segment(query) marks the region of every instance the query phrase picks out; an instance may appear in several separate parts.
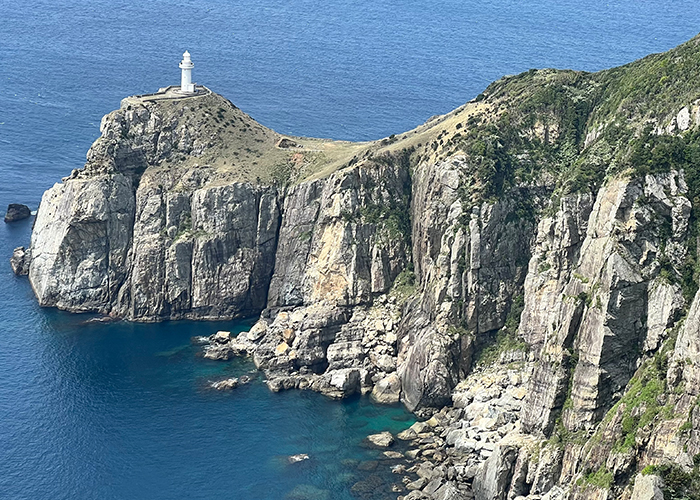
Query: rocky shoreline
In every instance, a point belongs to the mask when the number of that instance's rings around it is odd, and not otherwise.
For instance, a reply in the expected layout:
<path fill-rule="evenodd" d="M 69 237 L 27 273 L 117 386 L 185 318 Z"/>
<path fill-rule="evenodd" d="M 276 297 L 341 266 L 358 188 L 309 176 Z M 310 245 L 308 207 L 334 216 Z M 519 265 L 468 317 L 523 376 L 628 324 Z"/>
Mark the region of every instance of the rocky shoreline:
<path fill-rule="evenodd" d="M 205 358 L 216 360 L 227 360 L 234 356 L 251 356 L 258 369 L 265 373 L 267 386 L 273 391 L 293 389 L 309 389 L 337 399 L 359 394 L 369 394 L 374 401 L 386 404 L 398 403 L 400 399 L 400 382 L 396 373 L 396 324 L 400 311 L 395 297 L 378 297 L 374 308 L 354 308 L 351 318 L 347 318 L 348 311 L 337 308 L 331 311 L 321 305 L 291 312 L 279 311 L 272 322 L 263 317 L 249 331 L 232 338 L 227 332 L 220 332 L 208 338 L 203 353 Z M 318 342 L 309 341 L 315 335 Z"/>
<path fill-rule="evenodd" d="M 555 482 L 551 461 L 532 466 L 533 454 L 539 445 L 536 439 L 521 432 L 519 415 L 534 366 L 524 351 L 502 352 L 497 363 L 487 368 L 476 371 L 458 385 L 452 394 L 453 403 L 437 411 L 426 421 L 418 422 L 395 436 L 385 432 L 368 436 L 365 445 L 382 451 L 382 459 L 371 466 L 390 470 L 398 478 L 390 487 L 397 500 L 452 500 L 490 497 L 509 486 L 514 493 L 533 491 L 527 498 L 535 500 L 541 498 L 533 492 L 548 491 Z M 353 378 L 338 376 L 349 372 L 347 368 L 336 368 L 325 374 L 281 374 L 264 370 L 270 390 L 302 389 L 313 390 L 333 398 L 340 398 L 363 392 L 359 377 L 351 393 L 341 384 Z M 258 322 L 250 330 L 234 337 L 228 332 L 218 332 L 208 337 L 195 339 L 203 345 L 204 358 L 225 361 L 235 356 L 254 356 L 260 339 L 266 334 L 266 323 Z M 385 483 L 376 476 L 353 484 L 351 492 L 360 499 L 386 498 L 387 492 L 376 487 Z M 372 397 L 378 403 L 398 403 L 398 395 L 390 400 Z M 400 451 L 394 451 L 394 443 L 402 443 Z M 518 461 L 518 469 L 507 470 L 515 464 L 514 456 Z M 551 499 L 566 497 L 549 495 Z M 533 468 L 528 477 L 528 465 Z M 485 496 L 474 491 L 486 491 Z"/>

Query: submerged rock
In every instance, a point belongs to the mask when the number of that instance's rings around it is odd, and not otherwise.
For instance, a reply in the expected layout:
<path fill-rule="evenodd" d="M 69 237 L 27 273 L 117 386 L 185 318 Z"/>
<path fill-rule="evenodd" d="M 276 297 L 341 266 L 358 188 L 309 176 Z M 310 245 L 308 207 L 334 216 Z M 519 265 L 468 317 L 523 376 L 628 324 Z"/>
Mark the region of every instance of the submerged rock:
<path fill-rule="evenodd" d="M 220 344 L 209 344 L 205 345 L 203 357 L 208 359 L 215 360 L 226 361 L 232 358 L 234 355 L 233 349 L 227 344 Z"/>
<path fill-rule="evenodd" d="M 371 498 L 376 494 L 385 486 L 385 482 L 378 474 L 372 474 L 364 480 L 359 481 L 352 486 L 350 492 L 355 496 L 361 498 Z"/>
<path fill-rule="evenodd" d="M 301 484 L 297 486 L 285 496 L 286 500 L 330 500 L 330 491 L 318 488 L 318 487 L 308 484 Z"/>
<path fill-rule="evenodd" d="M 94 317 L 89 319 L 85 321 L 86 324 L 97 323 L 111 323 L 117 321 L 119 321 L 119 319 L 114 317 L 108 316 L 97 316 L 99 317 Z"/>
<path fill-rule="evenodd" d="M 238 387 L 239 383 L 239 378 L 230 378 L 224 380 L 218 381 L 211 384 L 211 388 L 218 390 L 230 390 Z"/>
<path fill-rule="evenodd" d="M 292 455 L 288 457 L 288 461 L 290 464 L 295 463 L 301 462 L 302 461 L 309 460 L 310 458 L 308 454 L 305 454 L 301 453 L 303 454 L 298 454 Z"/>

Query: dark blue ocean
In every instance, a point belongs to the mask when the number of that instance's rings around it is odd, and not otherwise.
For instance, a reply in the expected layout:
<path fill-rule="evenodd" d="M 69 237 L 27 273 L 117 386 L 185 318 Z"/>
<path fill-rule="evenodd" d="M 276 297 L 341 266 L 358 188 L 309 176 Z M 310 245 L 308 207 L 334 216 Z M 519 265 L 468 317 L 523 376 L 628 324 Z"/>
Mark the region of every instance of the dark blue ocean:
<path fill-rule="evenodd" d="M 30 0 L 23 2 L 0 0 L 0 207 L 17 201 L 37 208 L 42 192 L 84 162 L 86 150 L 99 134 L 100 117 L 118 106 L 121 98 L 179 82 L 178 60 L 185 48 L 193 54 L 195 80 L 224 95 L 263 124 L 285 133 L 356 140 L 376 139 L 412 128 L 435 114 L 444 113 L 475 97 L 491 80 L 535 67 L 573 68 L 592 71 L 625 63 L 652 52 L 664 51 L 694 36 L 700 28 L 700 4 L 695 0 L 518 0 L 380 1 L 346 0 L 269 2 L 248 0 L 111 1 Z M 0 224 L 0 499 L 297 499 L 349 499 L 349 487 L 365 474 L 356 470 L 357 461 L 372 459 L 376 453 L 359 446 L 362 438 L 375 430 L 401 430 L 413 422 L 401 408 L 378 408 L 361 399 L 338 403 L 307 392 L 270 393 L 260 379 L 226 394 L 206 389 L 208 381 L 251 372 L 247 362 L 216 363 L 201 359 L 188 339 L 221 329 L 242 330 L 247 323 L 84 324 L 87 317 L 38 308 L 26 279 L 13 277 L 6 262 L 15 246 L 28 244 L 31 220 L 11 225 Z M 288 466 L 285 456 L 308 452 L 311 460 Z"/>

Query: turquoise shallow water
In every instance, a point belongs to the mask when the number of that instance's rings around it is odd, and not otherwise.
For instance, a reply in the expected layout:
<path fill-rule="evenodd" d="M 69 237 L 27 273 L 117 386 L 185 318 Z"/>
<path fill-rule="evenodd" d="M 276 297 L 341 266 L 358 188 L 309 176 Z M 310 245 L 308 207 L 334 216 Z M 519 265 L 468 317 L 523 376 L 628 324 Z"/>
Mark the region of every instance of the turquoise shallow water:
<path fill-rule="evenodd" d="M 534 67 L 565 67 L 592 71 L 621 64 L 650 53 L 665 50 L 695 35 L 700 24 L 700 4 L 695 0 L 646 1 L 502 0 L 391 1 L 305 0 L 282 2 L 211 0 L 68 0 L 0 1 L 0 205 L 18 201 L 36 208 L 44 190 L 84 162 L 86 150 L 99 133 L 100 117 L 118 106 L 122 97 L 179 82 L 177 64 L 185 48 L 193 54 L 195 80 L 221 93 L 265 125 L 285 133 L 358 140 L 375 139 L 415 127 L 433 114 L 447 112 L 477 95 L 491 80 Z M 226 394 L 207 390 L 207 381 L 251 371 L 245 362 L 217 363 L 203 360 L 189 343 L 190 336 L 245 327 L 242 323 L 84 324 L 86 317 L 38 308 L 26 279 L 14 277 L 5 263 L 14 247 L 29 242 L 31 220 L 0 228 L 0 499 L 298 499 L 322 489 L 330 499 L 350 499 L 349 486 L 363 474 L 354 465 L 377 454 L 358 445 L 371 431 L 404 429 L 412 422 L 402 409 L 374 407 L 362 398 L 339 403 L 308 392 L 269 393 L 260 379 Z M 308 452 L 312 459 L 290 467 L 283 457 Z"/>

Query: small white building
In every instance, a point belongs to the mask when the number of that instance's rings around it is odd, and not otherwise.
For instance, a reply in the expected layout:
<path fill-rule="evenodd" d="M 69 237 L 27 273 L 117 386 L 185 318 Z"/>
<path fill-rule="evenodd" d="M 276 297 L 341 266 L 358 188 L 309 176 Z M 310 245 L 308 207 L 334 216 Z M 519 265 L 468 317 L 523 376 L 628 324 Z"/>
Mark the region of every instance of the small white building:
<path fill-rule="evenodd" d="M 192 70 L 194 67 L 189 51 L 185 51 L 183 55 L 183 59 L 178 66 L 181 68 L 181 85 L 180 92 L 185 93 L 195 93 L 195 86 L 192 82 Z"/>

